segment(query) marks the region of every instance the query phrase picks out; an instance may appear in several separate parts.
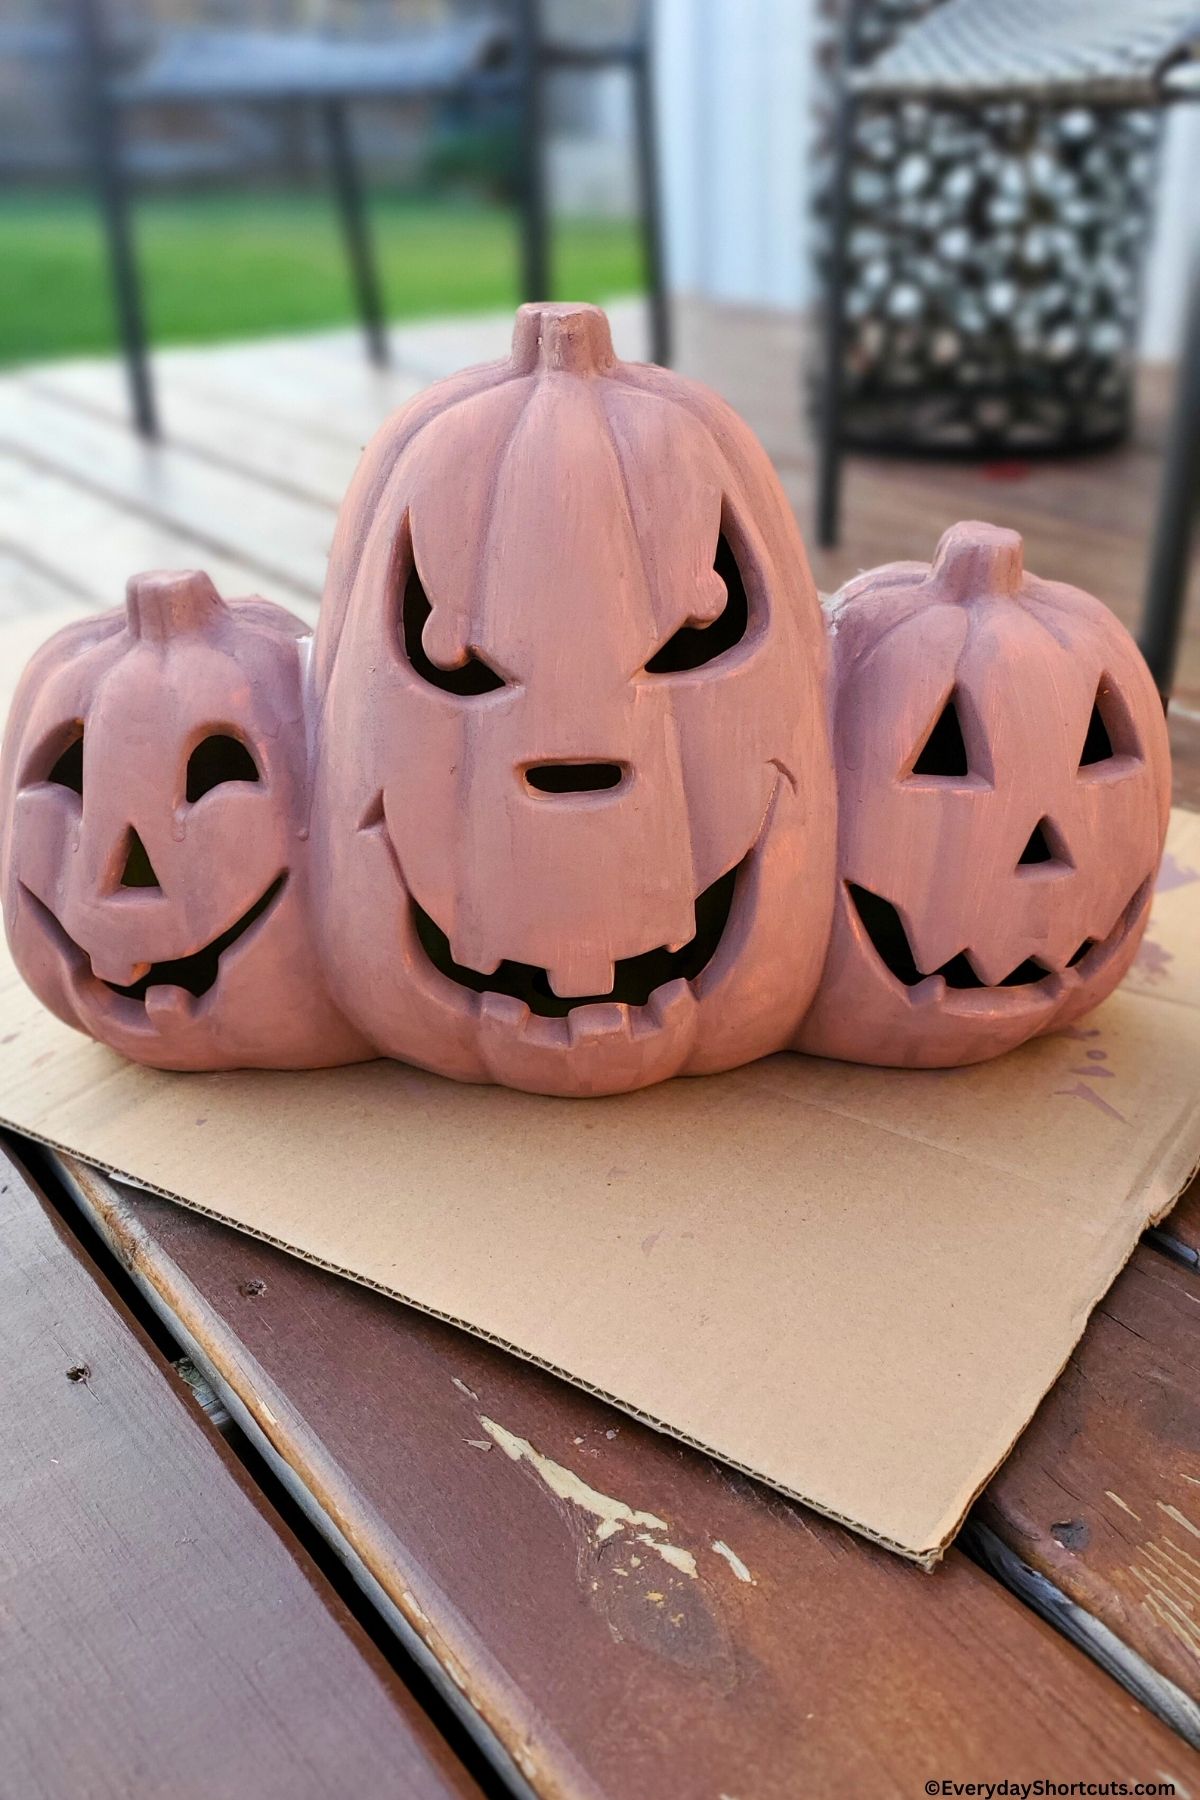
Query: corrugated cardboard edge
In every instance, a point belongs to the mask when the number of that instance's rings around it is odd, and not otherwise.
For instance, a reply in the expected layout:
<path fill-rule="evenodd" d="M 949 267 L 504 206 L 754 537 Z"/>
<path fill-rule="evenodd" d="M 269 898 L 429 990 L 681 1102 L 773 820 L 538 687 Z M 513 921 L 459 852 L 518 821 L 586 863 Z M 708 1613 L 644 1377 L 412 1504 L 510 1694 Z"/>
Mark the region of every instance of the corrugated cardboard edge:
<path fill-rule="evenodd" d="M 45 1134 L 20 1128 L 0 1113 L 1 1126 L 75 1162 L 91 1167 L 122 1183 L 188 1209 L 223 1225 L 465 1332 L 580 1389 L 637 1421 L 770 1488 L 931 1573 L 952 1543 L 976 1499 L 1006 1459 L 1045 1396 L 1060 1377 L 1083 1334 L 1091 1314 L 1135 1252 L 1143 1231 L 1165 1217 L 1200 1170 L 1200 1161 L 1191 1166 L 1160 1207 L 1146 1218 L 1112 1275 L 1102 1283 L 1082 1311 L 1079 1327 L 1053 1377 L 992 1465 L 969 1494 L 936 1543 L 919 1551 L 880 1533 L 864 1523 L 777 1479 L 768 1480 L 751 1466 L 621 1399 L 620 1397 L 486 1329 L 301 1248 L 164 1187 L 132 1176 L 113 1164 L 79 1156 L 70 1146 Z"/>
<path fill-rule="evenodd" d="M 1168 1198 L 1154 1211 L 1149 1214 L 1128 1247 L 1118 1266 L 1101 1284 L 1082 1309 L 1080 1324 L 1051 1380 L 1047 1383 L 1041 1396 L 1018 1426 L 1002 1453 L 970 1494 L 936 1546 L 918 1554 L 889 1543 L 853 1521 L 839 1518 L 838 1523 L 848 1524 L 858 1533 L 882 1544 L 931 1573 L 952 1545 L 976 1501 L 1011 1453 L 1043 1402 L 1058 1383 L 1082 1339 L 1095 1309 L 1112 1288 L 1138 1249 L 1144 1233 L 1167 1216 L 1200 1172 L 1199 1160 L 1186 1166 L 1187 1172 L 1168 1187 Z M 824 1510 L 802 1496 L 794 1495 L 819 1512 Z"/>

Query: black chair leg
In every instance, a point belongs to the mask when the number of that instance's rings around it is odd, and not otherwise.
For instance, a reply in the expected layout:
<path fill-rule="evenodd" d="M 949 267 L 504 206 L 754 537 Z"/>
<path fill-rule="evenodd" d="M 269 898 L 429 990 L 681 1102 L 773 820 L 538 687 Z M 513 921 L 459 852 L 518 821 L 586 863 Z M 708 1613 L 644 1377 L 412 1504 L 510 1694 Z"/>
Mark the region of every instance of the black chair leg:
<path fill-rule="evenodd" d="M 129 189 L 124 168 L 117 117 L 104 89 L 105 48 L 93 0 L 76 0 L 76 20 L 81 63 L 82 117 L 106 243 L 116 318 L 125 363 L 135 427 L 142 436 L 152 440 L 159 435 L 158 416 L 147 351 L 146 331 L 133 240 Z"/>
<path fill-rule="evenodd" d="M 643 254 L 651 327 L 651 360 L 666 367 L 671 361 L 671 322 L 665 275 L 659 161 L 648 5 L 643 5 L 639 22 L 638 48 L 631 66 L 633 90 L 638 181 L 643 245 Z"/>
<path fill-rule="evenodd" d="M 381 289 L 368 225 L 361 181 L 351 142 L 344 102 L 332 99 L 321 104 L 332 181 L 342 227 L 360 319 L 363 325 L 369 359 L 376 367 L 386 367 L 389 359 Z"/>
<path fill-rule="evenodd" d="M 837 105 L 830 221 L 829 261 L 825 284 L 823 334 L 823 365 L 820 371 L 818 414 L 818 457 L 816 511 L 816 538 L 821 548 L 831 548 L 839 541 L 840 521 L 845 338 L 845 297 L 848 257 L 849 198 L 854 128 L 854 107 L 852 95 L 844 86 Z"/>
<path fill-rule="evenodd" d="M 1141 647 L 1164 703 L 1169 698 L 1178 652 L 1187 595 L 1190 553 L 1200 498 L 1200 259 L 1197 255 L 1192 266 L 1187 319 L 1177 373 L 1174 405 L 1168 436 L 1158 513 L 1141 629 Z"/>
<path fill-rule="evenodd" d="M 515 9 L 519 146 L 518 193 L 521 235 L 521 291 L 524 302 L 544 301 L 552 297 L 545 157 L 545 117 L 544 90 L 546 74 L 541 41 L 541 14 L 539 0 L 518 0 Z"/>

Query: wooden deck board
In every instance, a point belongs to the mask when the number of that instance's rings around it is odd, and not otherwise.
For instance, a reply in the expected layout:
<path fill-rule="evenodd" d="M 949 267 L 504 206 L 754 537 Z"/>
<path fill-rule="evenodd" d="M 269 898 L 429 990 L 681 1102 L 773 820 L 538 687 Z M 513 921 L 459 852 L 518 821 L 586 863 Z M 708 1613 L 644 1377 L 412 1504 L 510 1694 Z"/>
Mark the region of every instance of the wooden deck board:
<path fill-rule="evenodd" d="M 1192 1699 L 1200 1726 L 1200 1277 L 1156 1250 L 1142 1247 L 1098 1306 L 1063 1374 L 984 1496 L 979 1515 L 1002 1540 Z"/>
<path fill-rule="evenodd" d="M 274 580 L 313 594 L 321 591 L 335 516 L 335 507 L 294 497 L 247 478 L 243 471 L 223 468 L 170 442 L 148 446 L 135 441 L 124 426 L 14 380 L 5 383 L 0 411 L 0 446 L 17 458 L 74 483 L 86 493 L 98 495 L 193 538 L 210 555 L 236 556 L 268 583 Z"/>
<path fill-rule="evenodd" d="M 252 390 L 239 411 L 226 394 L 210 382 L 190 384 L 165 370 L 158 385 L 165 422 L 164 444 L 199 455 L 223 469 L 234 470 L 269 488 L 325 509 L 336 509 L 352 476 L 368 432 L 336 439 L 266 411 L 260 400 L 260 390 Z M 108 362 L 71 364 L 31 376 L 22 387 L 77 407 L 123 430 L 127 401 L 120 373 Z"/>
<path fill-rule="evenodd" d="M 113 362 L 48 365 L 3 380 L 6 415 L 33 383 L 60 410 L 34 413 L 9 429 L 18 452 L 128 509 L 147 512 L 220 555 L 252 563 L 260 588 L 292 586 L 318 594 L 327 527 L 282 511 L 291 488 L 319 509 L 333 505 L 358 449 L 391 409 L 426 382 L 463 365 L 503 354 L 510 328 L 506 316 L 410 325 L 392 332 L 395 367 L 382 373 L 366 366 L 356 333 L 344 331 L 194 350 L 172 349 L 157 356 L 167 443 L 147 450 L 128 437 L 115 459 L 103 451 L 106 424 L 115 432 L 126 418 L 121 379 Z M 906 557 L 928 558 L 941 530 L 960 517 L 985 517 L 1023 532 L 1030 566 L 1047 577 L 1072 581 L 1098 592 L 1130 626 L 1140 618 L 1170 385 L 1159 368 L 1142 372 L 1137 432 L 1129 445 L 1100 455 L 997 465 L 850 456 L 847 461 L 843 544 L 833 552 L 810 551 L 818 584 L 828 591 L 865 566 Z M 807 327 L 793 317 L 684 303 L 678 308 L 679 367 L 715 386 L 752 422 L 772 454 L 810 540 L 814 456 L 801 408 Z M 1198 552 L 1177 688 L 1178 703 L 1200 727 L 1200 559 Z M 615 334 L 623 354 L 640 355 L 645 331 L 638 306 L 624 302 L 615 309 Z M 55 419 L 65 434 L 61 447 L 53 443 Z M 212 463 L 206 481 L 192 465 Z"/>
<path fill-rule="evenodd" d="M 273 577 L 266 580 L 261 569 L 234 554 L 222 553 L 143 511 L 132 510 L 107 495 L 83 487 L 69 477 L 6 454 L 0 448 L 0 536 L 7 540 L 14 581 L 4 586 L 0 614 L 7 619 L 18 615 L 37 594 L 40 611 L 54 588 L 99 609 L 121 604 L 128 575 L 149 568 L 204 567 L 227 596 L 262 591 L 310 621 L 315 620 L 320 589 L 297 587 Z"/>
<path fill-rule="evenodd" d="M 478 1791 L 295 1541 L 285 1534 L 189 1396 L 8 1158 L 0 1153 L 0 1428 L 4 1647 L 0 1654 L 0 1788 L 15 1800 L 65 1800 L 67 1796 L 186 1800 L 321 1800 L 351 1792 L 368 1800 L 446 1800 Z"/>
<path fill-rule="evenodd" d="M 1135 1780 L 1161 1768 L 1194 1785 L 1200 1761 L 1081 1655 L 957 1553 L 930 1577 L 494 1348 L 171 1204 L 131 1191 L 66 1157 L 61 1161 L 108 1242 L 291 1469 L 295 1477 L 542 1794 L 711 1800 L 718 1794 L 789 1800 L 802 1793 L 909 1797 L 932 1772 L 965 1780 L 986 1770 L 1078 1780 L 1120 1770 Z M 675 1558 L 666 1561 L 628 1528 L 598 1534 L 599 1514 L 623 1506 L 662 1518 Z"/>
<path fill-rule="evenodd" d="M 89 609 L 93 604 L 89 595 L 82 593 L 69 581 L 41 567 L 9 548 L 0 549 L 0 620 L 6 623 L 20 618 L 33 619 L 51 616 L 64 606 L 76 600 Z"/>
<path fill-rule="evenodd" d="M 1153 1235 L 1172 1253 L 1192 1266 L 1200 1269 L 1200 1176 L 1196 1176 L 1172 1211 Z"/>

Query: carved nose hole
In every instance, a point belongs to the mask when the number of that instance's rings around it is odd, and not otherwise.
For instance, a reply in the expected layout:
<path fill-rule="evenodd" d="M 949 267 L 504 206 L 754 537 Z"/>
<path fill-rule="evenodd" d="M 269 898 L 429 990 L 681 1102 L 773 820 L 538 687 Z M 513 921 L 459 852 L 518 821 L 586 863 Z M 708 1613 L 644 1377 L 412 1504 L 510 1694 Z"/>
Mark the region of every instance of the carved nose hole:
<path fill-rule="evenodd" d="M 620 764 L 608 762 L 550 762 L 530 766 L 525 771 L 525 779 L 531 787 L 544 794 L 565 794 L 601 791 L 617 787 L 623 779 L 624 770 Z"/>
<path fill-rule="evenodd" d="M 127 842 L 126 857 L 120 885 L 127 888 L 159 888 L 160 884 L 146 849 L 136 830 L 131 829 Z"/>
<path fill-rule="evenodd" d="M 1047 862 L 1052 859 L 1052 851 L 1047 840 L 1043 822 L 1039 822 L 1035 827 L 1019 859 L 1020 865 L 1030 865 Z"/>
<path fill-rule="evenodd" d="M 1040 870 L 1046 874 L 1057 874 L 1074 866 L 1060 833 L 1050 819 L 1042 818 L 1035 826 L 1022 852 L 1017 865 L 1018 874 L 1024 869 Z"/>

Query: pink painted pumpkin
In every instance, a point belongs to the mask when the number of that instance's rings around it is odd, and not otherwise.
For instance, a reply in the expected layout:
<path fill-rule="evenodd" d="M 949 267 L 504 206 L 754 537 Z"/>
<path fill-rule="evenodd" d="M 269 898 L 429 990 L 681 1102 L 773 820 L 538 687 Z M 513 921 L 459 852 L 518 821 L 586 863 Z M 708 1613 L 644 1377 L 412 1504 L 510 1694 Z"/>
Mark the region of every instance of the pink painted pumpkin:
<path fill-rule="evenodd" d="M 794 1044 L 813 1053 L 881 1064 L 932 1066 L 975 1062 L 1070 1022 L 1109 994 L 1133 959 L 1146 922 L 1169 814 L 1170 768 L 1163 710 L 1144 661 L 1128 633 L 1107 607 L 1079 590 L 1026 574 L 1018 534 L 968 522 L 945 533 L 932 565 L 900 564 L 873 570 L 845 588 L 832 602 L 834 736 L 840 803 L 839 873 L 833 933 L 821 988 Z"/>
<path fill-rule="evenodd" d="M 24 673 L 10 716 L 0 785 L 7 807 L 3 830 L 4 908 L 14 958 L 29 984 L 56 1015 L 137 1060 L 169 1068 L 291 1067 L 343 1062 L 366 1052 L 334 1007 L 315 964 L 303 865 L 307 779 L 300 620 L 256 598 L 225 604 L 204 574 L 145 574 L 130 581 L 126 608 L 69 627 L 44 646 Z"/>
<path fill-rule="evenodd" d="M 454 1077 L 558 1094 L 603 1094 L 727 1068 L 789 1046 L 831 1056 L 915 1066 L 975 1062 L 1070 1021 L 1105 997 L 1130 964 L 1144 926 L 1168 816 L 1169 770 L 1162 710 L 1138 650 L 1107 608 L 1077 590 L 1026 575 L 1016 534 L 972 523 L 946 533 L 934 562 L 873 570 L 832 604 L 833 686 L 821 616 L 793 517 L 760 445 L 714 394 L 667 371 L 618 361 L 595 308 L 537 306 L 519 312 L 511 357 L 434 386 L 384 426 L 364 457 L 339 518 L 318 637 L 265 600 L 224 602 L 201 573 L 135 577 L 124 610 L 70 627 L 36 656 L 19 685 L 0 770 L 4 916 L 18 968 L 58 1016 L 136 1059 L 167 1068 L 305 1067 L 387 1054 Z"/>
<path fill-rule="evenodd" d="M 519 312 L 511 358 L 435 386 L 385 426 L 368 450 L 343 507 L 316 644 L 320 745 L 313 836 L 331 897 L 320 919 L 332 981 L 355 1025 L 379 1051 L 457 1077 L 555 1093 L 606 1093 L 736 1065 L 786 1045 L 812 996 L 825 949 L 832 901 L 835 803 L 824 699 L 825 647 L 818 605 L 795 522 L 765 454 L 744 424 L 708 390 L 661 369 L 616 361 L 603 314 L 591 307 L 529 306 Z"/>

